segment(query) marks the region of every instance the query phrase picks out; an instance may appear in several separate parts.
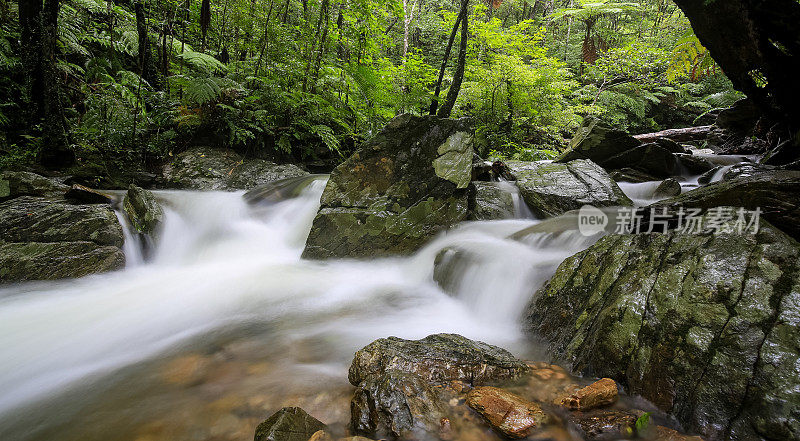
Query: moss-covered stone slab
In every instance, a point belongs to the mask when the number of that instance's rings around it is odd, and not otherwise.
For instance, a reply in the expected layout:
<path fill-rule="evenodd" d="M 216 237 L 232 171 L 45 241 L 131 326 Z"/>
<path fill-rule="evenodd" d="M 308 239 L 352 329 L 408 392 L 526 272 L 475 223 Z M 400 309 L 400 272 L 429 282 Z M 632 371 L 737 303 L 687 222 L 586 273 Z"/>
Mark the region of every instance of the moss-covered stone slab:
<path fill-rule="evenodd" d="M 112 208 L 105 204 L 74 205 L 64 200 L 57 200 L 31 196 L 22 196 L 0 203 L 0 229 L 3 233 L 0 239 L 0 282 L 52 279 L 75 277 L 118 269 L 124 266 L 125 261 L 122 249 L 124 238 L 122 228 Z"/>
<path fill-rule="evenodd" d="M 616 156 L 623 152 L 641 145 L 641 143 L 626 132 L 600 125 L 596 119 L 587 119 L 584 125 L 577 130 L 573 137 L 567 150 L 558 157 L 554 162 L 564 163 L 579 159 L 589 159 L 601 165 L 609 158 Z"/>
<path fill-rule="evenodd" d="M 365 143 L 349 158 L 333 171 L 321 198 L 321 205 L 309 235 L 303 257 L 316 259 L 334 257 L 366 257 L 408 254 L 416 250 L 437 233 L 465 219 L 468 211 L 468 186 L 471 178 L 472 138 L 468 120 L 441 119 L 434 116 L 419 117 L 405 114 L 395 118 L 373 138 Z"/>
<path fill-rule="evenodd" d="M 639 394 L 676 416 L 687 428 L 711 440 L 734 439 L 800 439 L 800 369 L 800 244 L 764 221 L 758 234 L 682 234 L 674 231 L 664 234 L 614 235 L 604 237 L 588 249 L 565 260 L 545 287 L 536 293 L 527 318 L 530 328 L 549 341 L 554 355 L 570 363 L 574 371 L 616 379 L 631 394 Z"/>
<path fill-rule="evenodd" d="M 535 215 L 540 218 L 545 218 L 559 215 L 586 205 L 592 205 L 598 207 L 621 206 L 629 206 L 633 204 L 606 171 L 590 160 L 575 160 L 565 164 L 545 162 L 507 161 L 506 166 L 516 179 L 516 184 L 524 201 Z"/>

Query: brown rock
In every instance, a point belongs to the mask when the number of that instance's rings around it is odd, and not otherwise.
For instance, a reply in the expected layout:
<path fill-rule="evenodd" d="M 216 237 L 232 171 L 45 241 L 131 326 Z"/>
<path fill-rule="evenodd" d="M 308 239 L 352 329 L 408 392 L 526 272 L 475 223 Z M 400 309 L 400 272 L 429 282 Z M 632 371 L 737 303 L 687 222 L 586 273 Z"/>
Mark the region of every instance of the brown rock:
<path fill-rule="evenodd" d="M 583 388 L 562 400 L 561 404 L 571 410 L 579 410 L 583 411 L 612 404 L 616 402 L 618 398 L 618 391 L 616 382 L 609 378 L 603 378 L 590 385 Z"/>
<path fill-rule="evenodd" d="M 498 388 L 488 387 L 478 387 L 469 392 L 467 396 L 467 404 L 482 415 L 494 429 L 506 436 L 517 439 L 527 437 L 533 429 L 541 426 L 549 418 L 538 405 L 516 395 Z"/>

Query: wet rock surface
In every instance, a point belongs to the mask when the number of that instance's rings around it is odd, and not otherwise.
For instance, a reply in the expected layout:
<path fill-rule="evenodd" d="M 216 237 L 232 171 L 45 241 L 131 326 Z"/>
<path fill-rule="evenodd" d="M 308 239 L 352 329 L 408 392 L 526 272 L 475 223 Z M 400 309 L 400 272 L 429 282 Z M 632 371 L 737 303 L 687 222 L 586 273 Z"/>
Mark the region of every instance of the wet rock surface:
<path fill-rule="evenodd" d="M 363 257 L 409 254 L 417 249 L 435 234 L 467 218 L 468 200 L 468 186 L 471 180 L 473 151 L 471 130 L 467 120 L 441 119 L 433 116 L 419 117 L 406 114 L 395 118 L 373 138 L 365 143 L 349 158 L 332 172 L 321 199 L 321 207 L 315 219 L 303 253 L 304 258 Z"/>
<path fill-rule="evenodd" d="M 325 429 L 325 425 L 321 422 L 308 414 L 302 409 L 298 407 L 288 407 L 280 410 L 258 425 L 255 432 L 254 441 L 307 441 L 317 432 Z"/>
<path fill-rule="evenodd" d="M 141 234 L 156 236 L 164 220 L 164 211 L 152 192 L 143 189 L 132 184 L 127 191 L 123 201 L 123 208 L 133 228 Z"/>
<path fill-rule="evenodd" d="M 633 204 L 605 170 L 589 160 L 575 160 L 565 164 L 555 163 L 512 161 L 505 162 L 509 171 L 516 179 L 516 184 L 524 201 L 535 215 L 540 218 L 556 216 L 581 207 L 588 204 L 599 207 L 618 206 L 628 206 Z"/>
<path fill-rule="evenodd" d="M 470 213 L 468 217 L 469 220 L 492 220 L 513 218 L 515 213 L 513 194 L 507 189 L 502 187 L 500 183 L 475 181 L 471 184 L 474 186 L 474 193 L 470 198 Z"/>
<path fill-rule="evenodd" d="M 564 261 L 548 284 L 537 293 L 528 313 L 528 324 L 550 342 L 553 353 L 571 364 L 575 371 L 610 377 L 620 382 L 631 394 L 639 394 L 675 416 L 687 427 L 710 439 L 798 439 L 799 428 L 796 416 L 800 410 L 800 394 L 793 385 L 800 384 L 800 374 L 796 368 L 800 358 L 800 342 L 796 328 L 800 325 L 800 244 L 773 226 L 763 223 L 758 234 L 647 234 L 606 236 L 588 249 Z"/>
<path fill-rule="evenodd" d="M 258 185 L 277 180 L 291 177 L 307 175 L 307 172 L 294 165 L 288 164 L 280 165 L 266 160 L 245 158 L 233 151 L 206 147 L 195 147 L 181 153 L 176 156 L 173 162 L 164 167 L 163 172 L 164 179 L 167 186 L 173 188 L 200 190 L 248 190 Z"/>

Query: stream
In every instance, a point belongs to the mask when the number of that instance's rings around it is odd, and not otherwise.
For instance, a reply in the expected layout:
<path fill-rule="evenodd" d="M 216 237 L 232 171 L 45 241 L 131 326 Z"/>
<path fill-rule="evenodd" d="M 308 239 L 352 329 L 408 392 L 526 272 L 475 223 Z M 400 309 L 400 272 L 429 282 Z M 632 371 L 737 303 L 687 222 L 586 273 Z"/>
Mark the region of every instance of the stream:
<path fill-rule="evenodd" d="M 300 258 L 326 180 L 314 180 L 298 196 L 272 203 L 247 204 L 241 192 L 155 191 L 165 208 L 164 229 L 145 262 L 136 236 L 126 235 L 126 269 L 80 279 L 10 285 L 0 288 L 0 437 L 5 441 L 41 440 L 84 441 L 250 440 L 258 423 L 283 406 L 299 406 L 342 433 L 349 419 L 349 402 L 353 390 L 347 381 L 347 371 L 355 351 L 376 339 L 390 335 L 414 340 L 434 333 L 451 332 L 506 348 L 521 359 L 548 360 L 545 350 L 523 333 L 520 321 L 531 296 L 567 257 L 591 245 L 595 241 L 572 230 L 574 218 L 546 220 L 562 233 L 537 233 L 518 241 L 507 237 L 537 223 L 515 193 L 518 219 L 465 223 L 441 235 L 411 257 L 364 260 L 307 261 Z M 432 279 L 435 258 L 442 249 L 456 246 L 476 257 L 459 270 L 456 292 L 448 295 Z M 636 201 L 649 201 L 653 183 L 622 186 Z"/>

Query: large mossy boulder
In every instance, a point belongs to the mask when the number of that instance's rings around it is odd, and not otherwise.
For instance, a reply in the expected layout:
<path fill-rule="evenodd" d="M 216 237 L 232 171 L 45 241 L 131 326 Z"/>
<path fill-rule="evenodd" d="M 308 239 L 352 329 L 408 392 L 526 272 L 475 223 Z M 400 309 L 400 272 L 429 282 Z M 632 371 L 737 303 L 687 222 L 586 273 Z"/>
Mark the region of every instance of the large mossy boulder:
<path fill-rule="evenodd" d="M 690 430 L 697 431 L 709 440 L 800 439 L 800 369 L 800 243 L 763 221 L 758 234 L 684 234 L 672 231 L 665 234 L 609 235 L 562 263 L 548 284 L 535 295 L 526 320 L 530 327 L 550 342 L 552 354 L 570 363 L 575 372 L 612 378 L 623 384 L 630 394 L 639 394 L 675 416 Z"/>
<path fill-rule="evenodd" d="M 326 428 L 325 424 L 311 416 L 302 409 L 298 407 L 285 407 L 280 410 L 258 425 L 255 432 L 254 441 L 308 441 L 312 436 L 315 433 Z"/>
<path fill-rule="evenodd" d="M 556 216 L 580 208 L 584 205 L 592 205 L 598 207 L 621 206 L 629 206 L 633 204 L 607 172 L 590 160 L 574 160 L 565 164 L 558 163 L 511 161 L 506 162 L 507 169 L 516 179 L 516 184 L 524 201 L 535 215 L 540 218 Z"/>
<path fill-rule="evenodd" d="M 0 203 L 0 229 L 3 233 L 0 242 L 0 282 L 66 278 L 119 269 L 124 266 L 125 259 L 121 248 L 124 240 L 122 228 L 112 208 L 104 204 L 73 205 L 65 200 L 49 199 L 31 196 L 22 196 Z"/>
<path fill-rule="evenodd" d="M 753 172 L 717 182 L 686 192 L 678 196 L 655 203 L 653 207 L 668 207 L 673 211 L 682 208 L 698 208 L 705 209 L 721 206 L 732 206 L 743 207 L 749 210 L 761 209 L 761 216 L 796 239 L 800 239 L 800 172 L 787 170 L 767 170 L 763 172 Z"/>
<path fill-rule="evenodd" d="M 476 386 L 495 381 L 512 379 L 527 373 L 531 369 L 526 364 L 500 348 L 452 334 L 435 334 L 420 340 L 406 340 L 394 337 L 376 340 L 356 353 L 349 372 L 349 381 L 357 388 L 351 403 L 351 427 L 355 433 L 368 436 L 387 437 L 393 439 L 426 439 L 431 436 L 436 436 L 443 430 L 442 421 L 450 421 L 447 391 L 442 387 L 454 381 Z"/>
<path fill-rule="evenodd" d="M 416 250 L 437 233 L 467 218 L 468 200 L 468 186 L 471 181 L 473 149 L 471 130 L 467 120 L 443 119 L 432 116 L 419 117 L 405 114 L 393 119 L 373 138 L 363 144 L 351 157 L 334 169 L 321 198 L 321 206 L 315 218 L 303 254 L 304 258 L 366 257 L 408 254 Z"/>
<path fill-rule="evenodd" d="M 61 199 L 70 188 L 70 187 L 54 180 L 31 172 L 19 171 L 4 171 L 0 173 L 0 202 L 22 196 L 32 196 L 56 199 Z"/>
<path fill-rule="evenodd" d="M 143 189 L 131 184 L 123 200 L 123 208 L 132 226 L 138 233 L 152 236 L 156 236 L 164 220 L 164 213 L 163 209 L 152 192 Z"/>
<path fill-rule="evenodd" d="M 247 159 L 235 152 L 228 150 L 205 147 L 194 147 L 177 155 L 174 161 L 165 166 L 163 172 L 166 183 L 170 187 L 199 190 L 247 190 L 264 183 L 286 178 L 307 175 L 307 172 L 294 165 L 288 164 L 281 165 L 261 159 Z"/>

